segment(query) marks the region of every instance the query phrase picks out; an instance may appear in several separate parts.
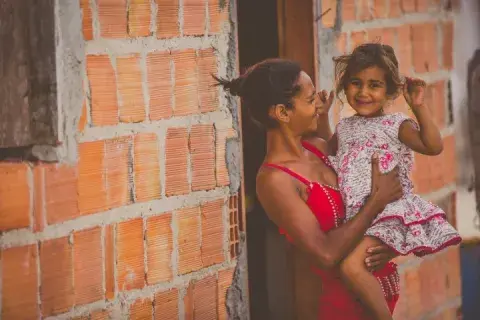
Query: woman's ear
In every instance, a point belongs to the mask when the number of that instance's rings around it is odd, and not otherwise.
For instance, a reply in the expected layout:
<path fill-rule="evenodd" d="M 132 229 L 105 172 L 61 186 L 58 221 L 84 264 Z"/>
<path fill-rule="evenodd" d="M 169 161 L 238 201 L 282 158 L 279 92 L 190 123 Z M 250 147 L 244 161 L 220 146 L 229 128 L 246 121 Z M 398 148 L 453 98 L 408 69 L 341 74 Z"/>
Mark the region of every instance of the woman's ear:
<path fill-rule="evenodd" d="M 269 111 L 269 116 L 273 119 L 279 122 L 286 123 L 290 122 L 290 110 L 286 108 L 287 107 L 283 104 L 279 104 L 272 106 Z"/>

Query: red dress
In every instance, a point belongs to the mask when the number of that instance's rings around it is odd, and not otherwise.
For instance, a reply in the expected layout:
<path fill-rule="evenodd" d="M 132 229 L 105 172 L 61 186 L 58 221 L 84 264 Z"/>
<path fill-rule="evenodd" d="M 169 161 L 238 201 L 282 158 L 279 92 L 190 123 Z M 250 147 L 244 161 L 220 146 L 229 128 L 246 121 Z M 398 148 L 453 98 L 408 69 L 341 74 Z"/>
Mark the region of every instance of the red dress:
<path fill-rule="evenodd" d="M 339 320 L 367 320 L 371 318 L 361 303 L 347 288 L 342 281 L 337 270 L 325 270 L 317 268 L 313 268 L 314 272 L 320 276 L 322 280 L 322 293 L 319 299 L 319 310 L 318 319 Z M 316 182 L 311 182 L 300 175 L 285 167 L 273 164 L 265 164 L 265 166 L 275 168 L 285 172 L 306 185 L 308 194 L 307 204 L 317 219 L 321 229 L 325 232 L 337 227 L 344 222 L 345 214 L 344 207 L 340 192 L 336 189 Z M 396 264 L 391 261 L 381 270 L 374 273 L 381 285 L 384 293 L 385 298 L 392 313 L 399 297 L 399 277 Z M 331 166 L 328 160 L 322 152 L 307 142 L 303 142 L 304 147 L 319 157 L 326 165 Z M 284 230 L 280 229 L 281 233 L 286 235 L 287 239 L 291 239 Z"/>

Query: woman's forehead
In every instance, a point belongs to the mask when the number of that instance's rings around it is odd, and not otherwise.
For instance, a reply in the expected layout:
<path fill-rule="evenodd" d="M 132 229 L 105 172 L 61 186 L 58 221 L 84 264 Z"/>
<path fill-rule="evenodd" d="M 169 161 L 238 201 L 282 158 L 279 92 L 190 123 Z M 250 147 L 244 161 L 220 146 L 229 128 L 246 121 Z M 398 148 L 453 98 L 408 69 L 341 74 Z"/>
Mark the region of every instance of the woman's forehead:
<path fill-rule="evenodd" d="M 310 96 L 315 93 L 315 88 L 311 79 L 309 75 L 303 71 L 302 71 L 298 79 L 297 85 L 299 85 L 301 89 L 300 95 L 304 96 Z"/>

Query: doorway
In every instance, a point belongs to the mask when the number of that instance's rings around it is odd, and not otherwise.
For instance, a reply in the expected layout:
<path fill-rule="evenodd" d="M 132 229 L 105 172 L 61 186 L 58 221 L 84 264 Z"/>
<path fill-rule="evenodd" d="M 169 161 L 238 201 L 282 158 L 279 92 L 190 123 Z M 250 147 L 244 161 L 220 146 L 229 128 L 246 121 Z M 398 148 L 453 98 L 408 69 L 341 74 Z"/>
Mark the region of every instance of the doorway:
<path fill-rule="evenodd" d="M 265 132 L 249 119 L 246 112 L 242 112 L 242 126 L 244 173 L 244 183 L 246 211 L 246 225 L 248 260 L 250 315 L 251 320 L 290 320 L 297 319 L 306 320 L 311 317 L 306 315 L 309 310 L 316 308 L 316 303 L 312 304 L 307 297 L 311 291 L 305 288 L 316 284 L 302 276 L 308 266 L 278 232 L 277 228 L 268 218 L 256 198 L 255 184 L 256 176 L 265 156 Z M 315 48 L 316 44 L 314 34 L 314 0 L 237 0 L 238 43 L 240 72 L 242 73 L 249 67 L 265 59 L 280 57 L 298 61 L 306 72 L 315 80 Z M 316 319 L 316 310 L 310 312 Z M 309 302 L 311 307 L 306 306 Z"/>

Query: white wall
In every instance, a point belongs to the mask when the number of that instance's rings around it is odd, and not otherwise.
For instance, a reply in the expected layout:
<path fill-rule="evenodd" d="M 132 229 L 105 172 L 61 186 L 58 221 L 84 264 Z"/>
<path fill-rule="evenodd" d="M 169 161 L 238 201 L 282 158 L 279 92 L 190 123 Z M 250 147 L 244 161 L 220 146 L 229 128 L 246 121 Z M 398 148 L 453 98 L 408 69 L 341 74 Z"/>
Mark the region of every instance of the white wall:
<path fill-rule="evenodd" d="M 457 170 L 459 177 L 459 186 L 457 198 L 457 224 L 459 231 L 464 238 L 476 237 L 480 237 L 480 222 L 476 215 L 474 192 L 468 192 L 468 188 L 472 183 L 473 173 L 472 160 L 469 148 L 467 120 L 467 108 L 466 104 L 467 94 L 467 87 L 466 82 L 468 74 L 468 63 L 476 49 L 480 48 L 480 1 L 472 0 L 462 0 L 461 7 L 461 12 L 457 14 L 455 23 L 454 40 L 454 70 L 452 74 L 452 95 L 454 111 L 458 166 Z"/>

